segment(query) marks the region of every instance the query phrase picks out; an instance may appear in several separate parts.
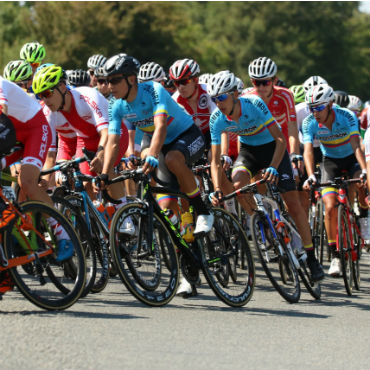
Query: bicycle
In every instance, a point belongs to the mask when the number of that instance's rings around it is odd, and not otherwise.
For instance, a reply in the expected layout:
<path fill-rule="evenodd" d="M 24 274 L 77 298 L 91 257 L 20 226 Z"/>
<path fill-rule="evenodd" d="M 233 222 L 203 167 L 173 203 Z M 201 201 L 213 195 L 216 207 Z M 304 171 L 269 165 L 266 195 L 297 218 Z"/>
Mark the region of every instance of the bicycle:
<path fill-rule="evenodd" d="M 161 209 L 155 199 L 154 194 L 163 193 L 190 200 L 185 194 L 165 187 L 151 186 L 150 177 L 142 173 L 142 169 L 129 171 L 124 171 L 118 178 L 108 181 L 114 183 L 130 178 L 144 183 L 144 190 L 143 201 L 128 204 L 117 211 L 112 220 L 111 227 L 110 242 L 115 262 L 121 279 L 134 296 L 144 303 L 153 306 L 160 306 L 168 303 L 176 293 L 179 277 L 179 267 L 189 283 L 194 284 L 199 280 L 199 274 L 202 270 L 209 285 L 216 295 L 220 299 L 229 306 L 238 307 L 245 305 L 251 298 L 254 290 L 255 276 L 254 264 L 246 236 L 237 219 L 222 208 L 212 208 L 215 218 L 214 225 L 210 233 L 197 236 L 193 243 L 187 243 L 182 237 L 177 227 L 171 223 L 165 211 Z M 118 232 L 119 225 L 130 216 L 136 228 L 136 235 L 123 235 Z M 162 185 L 167 185 L 160 181 L 153 175 L 155 181 Z"/>
<path fill-rule="evenodd" d="M 36 201 L 28 201 L 18 205 L 14 196 L 12 200 L 5 195 L 0 184 L 0 272 L 8 271 L 20 292 L 31 302 L 41 308 L 48 310 L 62 310 L 68 308 L 78 300 L 81 295 L 85 281 L 85 258 L 77 235 L 73 228 L 66 218 L 55 209 L 43 203 Z M 57 262 L 56 255 L 58 241 L 56 236 L 54 227 L 50 226 L 51 218 L 64 229 L 73 244 L 74 250 L 73 256 L 64 262 Z M 0 171 L 0 179 L 13 182 L 14 178 Z"/>
<path fill-rule="evenodd" d="M 355 183 L 359 183 L 363 180 L 359 179 L 347 179 L 342 176 L 335 178 L 331 181 L 321 183 L 311 184 L 311 187 L 317 188 L 320 187 L 333 187 L 339 189 L 336 198 L 337 202 L 338 214 L 337 235 L 336 240 L 337 252 L 339 253 L 342 269 L 342 274 L 346 291 L 348 295 L 352 295 L 353 286 L 356 290 L 360 290 L 360 261 L 362 250 L 364 246 L 364 241 L 361 235 L 358 219 L 348 199 L 348 185 Z"/>
<path fill-rule="evenodd" d="M 252 238 L 257 250 L 261 264 L 267 276 L 274 287 L 282 297 L 291 303 L 299 302 L 301 291 L 298 275 L 311 295 L 316 299 L 321 298 L 321 286 L 319 282 L 314 282 L 307 265 L 307 256 L 303 249 L 302 241 L 294 223 L 287 211 L 279 192 L 276 187 L 262 179 L 245 186 L 223 197 L 224 201 L 240 194 L 251 192 L 256 204 L 256 208 L 250 220 L 250 227 Z M 263 195 L 259 193 L 257 186 L 265 183 L 267 186 L 267 195 Z"/>

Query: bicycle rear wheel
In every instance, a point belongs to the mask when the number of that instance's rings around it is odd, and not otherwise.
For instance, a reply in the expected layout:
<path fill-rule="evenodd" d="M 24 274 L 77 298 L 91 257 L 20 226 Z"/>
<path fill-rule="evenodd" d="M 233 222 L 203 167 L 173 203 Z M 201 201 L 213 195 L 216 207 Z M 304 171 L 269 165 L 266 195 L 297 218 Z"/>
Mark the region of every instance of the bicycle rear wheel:
<path fill-rule="evenodd" d="M 221 208 L 211 208 L 215 218 L 212 230 L 204 236 L 197 238 L 197 242 L 201 255 L 203 270 L 205 276 L 208 283 L 218 298 L 228 305 L 234 307 L 239 307 L 248 303 L 252 296 L 254 290 L 255 280 L 255 272 L 254 263 L 246 235 L 235 216 Z"/>
<path fill-rule="evenodd" d="M 114 216 L 111 223 L 110 244 L 114 261 L 121 279 L 127 288 L 137 299 L 146 304 L 152 306 L 161 306 L 167 304 L 175 295 L 178 283 L 179 275 L 179 264 L 173 240 L 165 224 L 157 214 L 150 215 L 148 208 L 145 203 L 130 203 L 119 209 Z M 134 225 L 134 231 L 130 234 L 120 232 L 120 226 L 128 221 Z"/>
<path fill-rule="evenodd" d="M 352 257 L 351 248 L 351 242 L 349 232 L 349 225 L 344 206 L 341 203 L 338 208 L 338 232 L 339 250 L 342 272 L 345 288 L 348 295 L 352 295 L 352 291 L 354 284 L 354 274 Z"/>
<path fill-rule="evenodd" d="M 21 214 L 27 219 L 28 224 L 32 223 L 33 229 L 24 223 L 21 218 L 17 216 L 5 231 L 5 254 L 8 259 L 13 258 L 36 255 L 35 259 L 28 263 L 11 268 L 10 273 L 19 290 L 26 298 L 39 307 L 49 310 L 61 310 L 70 307 L 80 297 L 84 287 L 86 270 L 84 254 L 77 235 L 73 228 L 64 216 L 55 209 L 43 203 L 34 201 L 23 203 L 20 207 Z M 52 217 L 66 232 L 74 247 L 74 253 L 71 258 L 63 262 L 55 261 L 57 245 L 54 229 L 46 221 Z M 52 247 L 52 253 L 41 257 L 39 255 L 50 250 Z M 69 267 L 73 264 L 73 270 Z M 38 231 L 39 235 L 34 230 Z"/>
<path fill-rule="evenodd" d="M 361 280 L 360 261 L 361 257 L 363 240 L 361 234 L 357 233 L 356 229 L 353 236 L 354 240 L 354 250 L 352 253 L 352 258 L 354 277 L 354 286 L 356 290 L 360 290 L 361 284 Z M 358 230 L 361 230 L 357 219 L 356 222 Z"/>
<path fill-rule="evenodd" d="M 275 237 L 268 221 L 267 218 L 259 213 L 255 213 L 252 217 L 251 223 L 252 227 L 252 238 L 255 245 L 263 268 L 267 276 L 274 287 L 282 297 L 291 303 L 295 303 L 299 301 L 301 292 L 298 274 L 291 256 L 283 240 Z"/>

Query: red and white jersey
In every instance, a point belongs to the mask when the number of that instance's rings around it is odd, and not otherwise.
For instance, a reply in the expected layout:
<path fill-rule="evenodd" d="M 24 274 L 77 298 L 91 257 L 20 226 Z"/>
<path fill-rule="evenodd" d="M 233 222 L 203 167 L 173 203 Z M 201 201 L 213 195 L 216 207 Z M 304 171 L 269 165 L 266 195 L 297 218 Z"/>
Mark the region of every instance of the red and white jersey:
<path fill-rule="evenodd" d="M 297 122 L 296 113 L 294 99 L 292 92 L 288 89 L 283 87 L 275 86 L 273 88 L 273 93 L 268 104 L 267 105 L 271 113 L 281 128 L 285 138 L 286 138 L 288 152 L 289 150 L 289 142 L 288 127 L 287 125 L 288 121 Z M 256 87 L 251 90 L 247 93 L 257 95 L 258 95 Z"/>
<path fill-rule="evenodd" d="M 44 113 L 50 125 L 53 132 L 53 141 L 51 146 L 51 150 L 55 150 L 55 133 L 66 138 L 72 138 L 76 136 L 79 136 L 83 138 L 92 138 L 98 136 L 99 131 L 105 128 L 108 128 L 108 101 L 96 89 L 88 87 L 78 87 L 70 91 L 72 98 L 72 104 L 69 112 L 61 111 L 52 112 L 47 106 L 44 106 Z"/>
<path fill-rule="evenodd" d="M 35 116 L 42 108 L 40 104 L 36 100 L 32 98 L 21 88 L 14 83 L 7 80 L 0 76 L 0 104 L 4 104 L 8 106 L 8 115 L 11 119 L 17 131 L 18 126 L 24 124 Z"/>
<path fill-rule="evenodd" d="M 365 133 L 364 140 L 365 152 L 365 156 L 366 162 L 370 162 L 370 128 L 368 128 Z"/>
<path fill-rule="evenodd" d="M 370 115 L 370 111 L 367 107 L 362 110 L 359 120 L 360 118 L 360 125 L 361 129 L 365 130 L 369 127 Z"/>
<path fill-rule="evenodd" d="M 204 133 L 209 132 L 209 121 L 210 117 L 213 112 L 217 107 L 215 103 L 211 99 L 207 92 L 207 86 L 204 84 L 198 84 L 197 101 L 197 108 L 195 112 L 194 111 L 189 104 L 187 99 L 180 96 L 179 92 L 177 91 L 171 96 L 178 104 L 184 108 L 186 112 L 192 116 L 194 122 L 200 129 Z"/>

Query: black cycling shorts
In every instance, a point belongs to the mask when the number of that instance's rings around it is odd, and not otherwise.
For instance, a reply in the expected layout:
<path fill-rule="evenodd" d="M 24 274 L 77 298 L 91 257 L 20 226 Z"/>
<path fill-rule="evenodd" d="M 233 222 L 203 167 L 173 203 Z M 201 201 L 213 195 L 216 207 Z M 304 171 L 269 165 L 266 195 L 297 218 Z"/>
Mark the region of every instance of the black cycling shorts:
<path fill-rule="evenodd" d="M 269 143 L 257 146 L 250 146 L 240 142 L 240 152 L 233 166 L 233 170 L 241 166 L 246 167 L 252 176 L 255 176 L 257 172 L 270 166 L 270 164 L 275 151 L 276 142 L 274 141 Z M 286 150 L 283 158 L 277 170 L 279 174 L 278 188 L 281 193 L 296 190 L 296 185 L 294 180 L 292 168 L 289 155 Z"/>
<path fill-rule="evenodd" d="M 179 190 L 180 188 L 177 179 L 168 169 L 165 164 L 165 157 L 169 151 L 179 151 L 184 155 L 186 164 L 190 167 L 203 156 L 205 148 L 205 141 L 202 133 L 198 127 L 194 124 L 187 130 L 178 136 L 175 140 L 168 144 L 163 145 L 161 152 L 158 159 L 159 163 L 157 174 L 158 179 L 167 183 L 170 188 L 174 190 Z M 151 136 L 144 133 L 141 145 L 142 150 L 150 147 Z"/>
<path fill-rule="evenodd" d="M 347 172 L 348 170 L 349 177 L 352 178 L 357 171 L 362 170 L 354 154 L 350 154 L 352 155 L 342 158 L 337 158 L 323 157 L 323 161 L 321 164 L 321 182 L 326 182 L 333 181 L 335 177 L 339 177 L 342 176 L 344 171 Z"/>

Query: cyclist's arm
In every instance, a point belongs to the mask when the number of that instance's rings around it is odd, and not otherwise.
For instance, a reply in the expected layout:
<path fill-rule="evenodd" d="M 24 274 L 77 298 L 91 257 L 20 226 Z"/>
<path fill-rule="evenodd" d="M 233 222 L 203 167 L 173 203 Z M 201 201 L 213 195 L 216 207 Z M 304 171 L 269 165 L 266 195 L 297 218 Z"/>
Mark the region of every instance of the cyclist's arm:
<path fill-rule="evenodd" d="M 364 153 L 360 145 L 360 138 L 358 135 L 354 135 L 352 136 L 351 137 L 350 142 L 354 153 L 359 164 L 361 168 L 362 169 L 366 169 L 366 166 Z"/>
<path fill-rule="evenodd" d="M 153 156 L 157 158 L 161 150 L 163 145 L 166 138 L 167 130 L 167 116 L 165 115 L 157 115 L 159 116 L 154 116 L 154 124 L 155 128 L 149 149 L 148 148 L 147 156 Z"/>
<path fill-rule="evenodd" d="M 211 145 L 212 156 L 211 163 L 211 171 L 212 181 L 214 185 L 214 189 L 217 190 L 215 191 L 220 190 L 221 183 L 221 179 L 222 171 L 223 171 L 220 157 L 221 157 L 221 145 Z"/>
<path fill-rule="evenodd" d="M 285 153 L 287 145 L 286 146 L 286 141 L 280 129 L 277 124 L 275 124 L 268 127 L 268 130 L 275 140 L 276 144 L 274 153 L 272 159 L 272 160 L 269 166 L 274 168 L 276 169 L 278 168 Z"/>
<path fill-rule="evenodd" d="M 50 151 L 49 149 L 43 168 L 43 170 L 46 170 L 53 167 L 54 166 L 56 162 L 56 158 L 57 152 L 55 151 Z M 53 173 L 49 174 L 48 174 L 42 177 L 48 184 L 49 187 L 53 185 L 54 184 L 50 184 L 50 181 L 52 177 Z"/>
<path fill-rule="evenodd" d="M 136 130 L 128 130 L 129 137 L 129 141 L 128 146 L 126 153 L 127 156 L 134 155 L 135 151 L 135 140 Z"/>
<path fill-rule="evenodd" d="M 300 154 L 300 142 L 299 140 L 297 122 L 295 121 L 288 121 L 287 126 L 288 124 L 288 131 L 290 148 L 291 154 Z"/>
<path fill-rule="evenodd" d="M 221 137 L 221 155 L 228 155 L 229 149 L 229 134 L 226 132 L 222 132 Z"/>
<path fill-rule="evenodd" d="M 111 168 L 112 168 L 119 153 L 120 135 L 114 134 L 109 134 L 107 140 L 107 144 L 104 151 L 104 162 L 102 172 L 104 174 L 108 174 Z"/>
<path fill-rule="evenodd" d="M 314 174 L 314 157 L 313 144 L 309 142 L 304 144 L 304 152 L 303 156 L 304 158 L 304 162 L 307 174 L 309 176 L 313 174 Z"/>
<path fill-rule="evenodd" d="M 8 108 L 7 104 L 3 103 L 4 104 L 0 104 L 1 108 L 0 110 L 6 115 L 8 115 Z"/>

